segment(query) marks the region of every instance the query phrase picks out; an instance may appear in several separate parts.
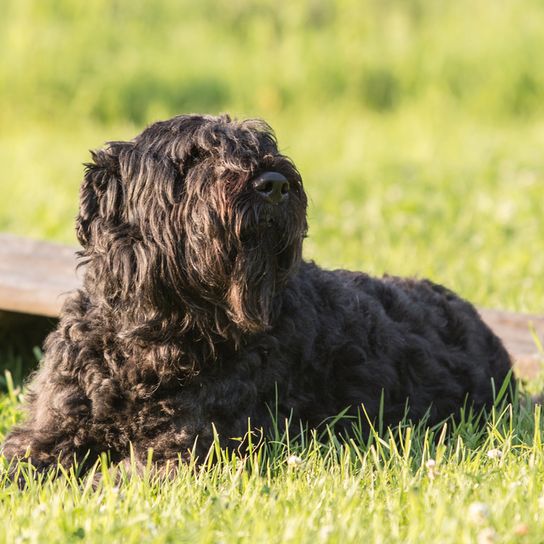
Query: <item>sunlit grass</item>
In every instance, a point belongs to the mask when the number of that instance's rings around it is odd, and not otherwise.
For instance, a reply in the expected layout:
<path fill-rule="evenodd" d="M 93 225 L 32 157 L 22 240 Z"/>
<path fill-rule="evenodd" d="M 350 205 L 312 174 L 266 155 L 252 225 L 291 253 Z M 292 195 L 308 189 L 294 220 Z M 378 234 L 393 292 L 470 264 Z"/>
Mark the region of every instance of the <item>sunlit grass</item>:
<path fill-rule="evenodd" d="M 484 426 L 475 426 L 470 418 L 458 426 L 427 429 L 404 424 L 395 429 L 371 434 L 369 439 L 338 440 L 331 434 L 318 437 L 315 432 L 295 437 L 282 435 L 240 457 L 213 446 L 204 465 L 184 464 L 172 480 L 154 475 L 151 463 L 136 476 L 126 467 L 109 466 L 104 458 L 82 481 L 72 472 L 60 472 L 56 479 L 31 475 L 22 463 L 19 474 L 26 483 L 24 490 L 6 481 L 5 469 L 0 475 L 0 516 L 10 522 L 4 525 L 2 541 L 61 542 L 80 539 L 90 542 L 196 542 L 434 542 L 469 543 L 492 533 L 498 542 L 517 542 L 521 535 L 529 542 L 538 542 L 544 528 L 544 460 L 540 406 L 533 406 L 524 394 L 509 405 L 496 408 Z M 18 392 L 11 387 L 0 402 L 0 430 L 10 424 Z"/>

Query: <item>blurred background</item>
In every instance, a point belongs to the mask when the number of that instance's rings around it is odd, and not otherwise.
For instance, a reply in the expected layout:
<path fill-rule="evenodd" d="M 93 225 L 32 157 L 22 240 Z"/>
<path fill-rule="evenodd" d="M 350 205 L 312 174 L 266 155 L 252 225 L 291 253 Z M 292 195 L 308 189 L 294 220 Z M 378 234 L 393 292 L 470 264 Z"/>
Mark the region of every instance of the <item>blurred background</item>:
<path fill-rule="evenodd" d="M 264 117 L 276 130 L 282 151 L 291 156 L 302 173 L 310 199 L 310 234 L 304 254 L 325 266 L 361 269 L 370 273 L 426 276 L 452 287 L 480 305 L 536 312 L 544 311 L 544 2 L 540 0 L 229 0 L 116 0 L 0 0 L 0 230 L 75 244 L 74 226 L 79 186 L 88 151 L 114 139 L 130 139 L 150 122 L 181 113 L 202 112 Z"/>

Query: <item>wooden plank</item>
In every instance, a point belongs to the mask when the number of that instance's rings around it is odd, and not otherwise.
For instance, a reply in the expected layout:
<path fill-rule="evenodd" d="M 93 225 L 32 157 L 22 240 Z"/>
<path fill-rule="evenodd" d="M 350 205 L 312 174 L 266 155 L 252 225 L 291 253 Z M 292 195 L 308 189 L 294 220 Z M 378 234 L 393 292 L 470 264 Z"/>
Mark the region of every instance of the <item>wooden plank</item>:
<path fill-rule="evenodd" d="M 76 261 L 75 254 L 76 248 L 56 243 L 32 240 L 8 234 L 2 233 L 0 237 L 0 309 L 28 314 L 54 317 L 58 315 L 66 294 L 70 291 L 80 286 L 81 280 L 78 276 L 75 269 Z"/>
<path fill-rule="evenodd" d="M 0 310 L 36 315 L 57 317 L 67 292 L 80 286 L 81 279 L 75 272 L 77 248 L 49 242 L 30 240 L 8 234 L 0 234 Z M 544 367 L 544 354 L 539 351 L 531 332 L 531 327 L 544 344 L 544 316 L 522 314 L 497 310 L 480 309 L 482 317 L 501 339 L 515 360 L 516 371 L 520 376 L 533 377 Z"/>
<path fill-rule="evenodd" d="M 479 309 L 480 314 L 488 325 L 501 339 L 514 360 L 515 371 L 518 376 L 524 378 L 535 378 L 544 368 L 544 352 L 540 351 L 539 342 L 540 346 L 544 345 L 544 316 L 525 314 L 489 309 Z"/>

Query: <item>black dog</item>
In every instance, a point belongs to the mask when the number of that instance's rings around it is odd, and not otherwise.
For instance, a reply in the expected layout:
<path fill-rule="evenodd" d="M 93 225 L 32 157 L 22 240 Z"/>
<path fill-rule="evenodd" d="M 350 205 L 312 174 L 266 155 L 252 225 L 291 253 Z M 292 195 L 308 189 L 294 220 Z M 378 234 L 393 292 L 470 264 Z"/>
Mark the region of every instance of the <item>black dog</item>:
<path fill-rule="evenodd" d="M 343 411 L 355 417 L 363 405 L 369 419 L 376 419 L 383 403 L 383 425 L 393 425 L 406 415 L 415 422 L 427 414 L 430 425 L 456 414 L 468 402 L 476 411 L 493 405 L 493 392 L 510 376 L 511 362 L 500 341 L 482 321 L 473 307 L 450 291 L 431 282 L 389 277 L 375 279 L 361 273 L 323 270 L 300 257 L 306 230 L 306 197 L 299 172 L 287 157 L 279 153 L 273 132 L 263 121 L 234 121 L 229 118 L 191 115 L 153 124 L 131 142 L 113 142 L 93 155 L 82 186 L 77 229 L 85 275 L 84 286 L 66 302 L 58 329 L 46 340 L 44 362 L 29 387 L 27 420 L 9 434 L 2 448 L 8 459 L 29 457 L 39 469 L 60 462 L 68 466 L 75 460 L 93 462 L 101 452 L 108 452 L 114 462 L 128 458 L 131 444 L 137 458 L 143 459 L 151 447 L 158 465 L 188 457 L 191 449 L 202 458 L 211 444 L 214 425 L 224 446 L 232 446 L 249 428 L 270 429 L 272 417 L 314 427 Z M 339 430 L 349 432 L 349 419 L 342 419 Z"/>

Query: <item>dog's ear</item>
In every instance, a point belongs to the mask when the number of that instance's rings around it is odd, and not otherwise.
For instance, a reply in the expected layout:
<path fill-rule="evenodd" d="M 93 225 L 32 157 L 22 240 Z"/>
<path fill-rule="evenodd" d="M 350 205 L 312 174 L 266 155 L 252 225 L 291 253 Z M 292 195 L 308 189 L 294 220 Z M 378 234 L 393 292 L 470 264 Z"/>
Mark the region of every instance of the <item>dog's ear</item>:
<path fill-rule="evenodd" d="M 105 149 L 91 152 L 93 161 L 85 165 L 85 175 L 80 191 L 80 202 L 79 211 L 76 222 L 76 232 L 78 240 L 85 249 L 91 246 L 104 229 L 108 227 L 114 227 L 119 221 L 119 215 L 122 209 L 123 189 L 119 171 L 119 145 L 111 144 Z"/>
<path fill-rule="evenodd" d="M 76 225 L 77 237 L 84 249 L 84 257 L 93 261 L 93 282 L 101 285 L 104 295 L 110 300 L 130 297 L 137 293 L 140 304 L 158 305 L 157 298 L 163 297 L 183 281 L 179 277 L 182 267 L 178 265 L 181 258 L 181 245 L 182 229 L 176 215 L 180 213 L 181 183 L 176 165 L 168 159 L 152 152 L 143 152 L 132 142 L 112 142 L 105 149 L 92 153 L 93 162 L 87 165 L 80 193 L 80 206 Z M 162 308 L 168 303 L 160 301 Z"/>

